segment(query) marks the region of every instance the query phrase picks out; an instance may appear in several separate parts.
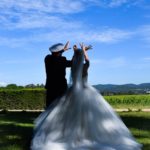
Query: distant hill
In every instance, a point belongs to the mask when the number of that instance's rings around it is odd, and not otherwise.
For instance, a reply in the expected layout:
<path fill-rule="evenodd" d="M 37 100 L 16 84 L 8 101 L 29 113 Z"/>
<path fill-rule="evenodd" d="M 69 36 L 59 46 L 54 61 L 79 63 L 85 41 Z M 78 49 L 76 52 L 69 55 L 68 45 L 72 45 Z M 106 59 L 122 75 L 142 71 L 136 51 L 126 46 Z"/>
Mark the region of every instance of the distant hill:
<path fill-rule="evenodd" d="M 150 94 L 150 83 L 144 83 L 140 84 L 124 84 L 120 85 L 112 84 L 101 84 L 93 85 L 96 89 L 100 91 L 100 93 L 105 94 L 103 95 L 118 94 L 143 94 L 147 93 Z M 43 88 L 44 90 L 44 84 L 30 84 L 23 86 L 19 86 L 15 84 L 9 84 L 6 86 L 0 86 L 0 89 L 17 89 L 30 88 L 34 89 L 35 88 Z"/>
<path fill-rule="evenodd" d="M 96 89 L 103 93 L 108 93 L 106 92 L 111 93 L 136 93 L 134 94 L 143 93 L 149 93 L 150 91 L 150 83 L 143 83 L 141 84 L 124 84 L 120 85 L 110 84 L 103 84 L 93 85 Z"/>

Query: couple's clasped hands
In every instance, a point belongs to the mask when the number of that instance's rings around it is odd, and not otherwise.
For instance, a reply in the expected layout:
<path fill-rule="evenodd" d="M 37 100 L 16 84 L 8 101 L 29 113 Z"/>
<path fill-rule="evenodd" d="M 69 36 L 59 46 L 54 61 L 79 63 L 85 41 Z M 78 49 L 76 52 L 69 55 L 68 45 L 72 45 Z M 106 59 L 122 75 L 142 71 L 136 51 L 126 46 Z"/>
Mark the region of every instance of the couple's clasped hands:
<path fill-rule="evenodd" d="M 88 51 L 86 50 L 92 49 L 92 45 L 86 46 L 82 43 L 80 43 L 80 48 L 84 51 Z M 72 48 L 69 48 L 69 44 L 70 42 L 68 40 L 64 47 L 64 51 L 66 51 L 70 49 Z M 74 51 L 78 49 L 77 45 L 74 45 L 73 48 Z"/>

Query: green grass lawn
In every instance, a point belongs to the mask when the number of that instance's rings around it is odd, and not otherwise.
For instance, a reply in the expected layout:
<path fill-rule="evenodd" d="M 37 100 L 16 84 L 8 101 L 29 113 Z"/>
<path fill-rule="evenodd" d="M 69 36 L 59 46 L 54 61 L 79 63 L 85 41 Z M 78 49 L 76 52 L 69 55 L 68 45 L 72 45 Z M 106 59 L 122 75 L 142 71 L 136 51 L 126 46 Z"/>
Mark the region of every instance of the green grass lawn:
<path fill-rule="evenodd" d="M 104 96 L 104 97 L 112 107 L 117 108 L 122 108 L 133 109 L 137 109 L 141 110 L 142 109 L 146 109 L 150 108 L 150 95 L 146 94 L 142 95 L 143 94 L 139 95 L 120 95 Z"/>
<path fill-rule="evenodd" d="M 1 112 L 0 115 L 0 150 L 29 150 L 29 148 L 30 142 L 32 138 L 33 128 L 33 121 L 39 114 L 40 113 L 18 112 Z M 143 150 L 150 150 L 150 112 L 122 112 L 120 113 L 119 113 L 122 118 L 124 122 L 130 130 L 137 140 L 138 142 L 143 144 Z"/>

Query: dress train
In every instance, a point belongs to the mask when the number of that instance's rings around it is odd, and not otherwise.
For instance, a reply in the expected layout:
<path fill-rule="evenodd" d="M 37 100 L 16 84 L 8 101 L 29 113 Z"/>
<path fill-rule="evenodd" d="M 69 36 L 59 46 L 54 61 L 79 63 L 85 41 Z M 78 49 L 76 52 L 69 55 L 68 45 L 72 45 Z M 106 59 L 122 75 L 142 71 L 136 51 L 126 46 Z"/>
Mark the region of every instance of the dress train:
<path fill-rule="evenodd" d="M 74 64 L 75 66 L 72 77 L 73 77 L 73 84 L 68 90 L 64 96 L 62 97 L 52 105 L 44 112 L 37 118 L 35 126 L 35 133 L 34 137 L 32 141 L 31 149 L 34 150 L 141 150 L 141 145 L 136 142 L 134 138 L 129 131 L 120 118 L 109 104 L 105 100 L 99 93 L 96 89 L 86 83 L 88 82 L 82 78 L 83 62 L 83 58 L 82 61 L 76 60 L 79 62 L 81 62 L 79 66 Z"/>

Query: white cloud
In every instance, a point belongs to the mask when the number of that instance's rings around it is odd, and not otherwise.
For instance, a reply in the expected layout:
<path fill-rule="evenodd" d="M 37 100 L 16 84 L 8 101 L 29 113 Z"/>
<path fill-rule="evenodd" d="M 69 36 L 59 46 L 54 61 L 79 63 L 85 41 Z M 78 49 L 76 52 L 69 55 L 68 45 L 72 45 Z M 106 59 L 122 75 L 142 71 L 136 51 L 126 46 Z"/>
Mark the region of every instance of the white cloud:
<path fill-rule="evenodd" d="M 0 80 L 0 87 L 4 87 L 8 84 L 5 82 L 1 82 Z"/>
<path fill-rule="evenodd" d="M 5 46 L 13 48 L 25 46 L 25 45 L 29 44 L 29 43 L 31 39 L 26 37 L 22 38 L 14 38 L 4 37 L 0 37 L 0 42 L 1 40 L 0 45 L 1 46 Z"/>
<path fill-rule="evenodd" d="M 32 12 L 28 11 L 28 10 L 25 12 L 21 10 L 22 11 L 15 11 L 11 9 L 7 9 L 9 10 L 5 10 L 0 13 L 0 20 L 1 28 L 12 29 L 18 29 L 16 28 L 22 29 L 47 28 L 51 29 L 56 28 L 66 28 L 77 28 L 80 26 L 80 22 L 79 21 L 75 21 L 67 19 L 63 19 L 63 16 L 60 17 L 59 15 L 46 13 L 42 11 L 37 10 Z"/>
<path fill-rule="evenodd" d="M 87 6 L 92 5 L 96 5 L 100 6 L 105 5 L 108 7 L 118 7 L 124 4 L 129 2 L 129 0 L 75 0 L 77 1 L 69 0 L 63 0 L 59 1 L 51 0 L 21 0 L 23 1 L 17 0 L 0 0 L 0 9 L 2 10 L 0 13 L 0 20 L 1 28 L 12 29 L 24 29 L 28 30 L 30 29 L 36 29 L 35 32 L 32 30 L 32 33 L 27 32 L 29 35 L 24 34 L 24 36 L 19 38 L 15 37 L 10 38 L 6 37 L 0 37 L 1 42 L 0 45 L 7 45 L 13 47 L 18 47 L 23 45 L 27 45 L 28 43 L 37 42 L 44 42 L 42 41 L 54 42 L 71 39 L 69 40 L 74 41 L 92 42 L 107 43 L 115 43 L 131 38 L 135 35 L 138 35 L 150 42 L 150 26 L 144 26 L 139 29 L 135 29 L 135 31 L 125 30 L 114 28 L 108 28 L 96 30 L 95 29 L 91 30 L 81 21 L 74 20 L 69 17 L 66 18 L 64 14 L 76 13 L 84 10 Z M 40 33 L 39 29 L 43 29 L 44 30 Z M 132 3 L 136 1 L 138 0 L 133 0 Z"/>
<path fill-rule="evenodd" d="M 125 30 L 114 28 L 107 28 L 109 27 L 97 30 L 88 30 L 88 28 L 84 28 L 84 26 L 81 22 L 77 27 L 75 22 L 74 24 L 74 27 L 72 27 L 72 23 L 69 23 L 67 27 L 67 25 L 64 21 L 60 23 L 58 19 L 57 27 L 53 30 L 40 32 L 36 31 L 31 34 L 22 37 L 16 38 L 18 37 L 11 37 L 13 38 L 1 36 L 0 39 L 1 42 L 0 45 L 5 45 L 11 47 L 21 47 L 29 44 L 41 43 L 45 42 L 54 43 L 60 41 L 65 41 L 69 40 L 72 42 L 82 42 L 80 41 L 91 43 L 95 42 L 100 43 L 111 44 L 116 43 L 130 39 L 137 38 L 139 39 L 137 40 L 142 40 L 146 44 L 143 46 L 150 45 L 150 25 L 145 25 L 135 28 L 135 30 Z M 64 23 L 64 28 L 60 28 L 60 26 Z M 54 20 L 56 19 L 57 21 L 57 18 L 53 18 Z M 73 30 L 71 29 L 74 28 Z M 66 29 L 65 27 L 66 25 Z"/>
<path fill-rule="evenodd" d="M 53 0 L 1 0 L 0 3 L 0 11 L 1 9 L 0 16 L 0 20 L 1 28 L 9 28 L 13 29 L 20 28 L 24 29 L 37 28 L 45 28 L 45 27 L 49 28 L 60 25 L 62 27 L 67 26 L 65 25 L 69 24 L 73 26 L 78 26 L 78 22 L 75 21 L 74 22 L 72 18 L 70 21 L 64 17 L 66 14 L 70 14 L 77 13 L 83 11 L 90 6 L 95 5 L 99 7 L 109 7 L 113 8 L 114 7 L 118 7 L 128 3 L 128 4 L 132 4 L 137 5 L 134 3 L 142 3 L 141 1 L 137 0 L 131 0 L 133 1 L 125 0 L 74 0 L 57 0 L 59 1 Z"/>
<path fill-rule="evenodd" d="M 107 43 L 113 43 L 126 39 L 130 38 L 133 34 L 133 32 L 129 31 L 122 30 L 118 29 L 113 29 L 109 28 L 111 29 L 108 28 L 107 30 L 98 32 L 99 33 L 95 32 L 93 35 L 92 33 L 90 37 L 89 35 L 89 40 L 94 40 L 98 42 Z"/>
<path fill-rule="evenodd" d="M 24 15 L 23 17 L 19 16 L 19 18 L 18 22 L 6 22 L 6 24 L 4 24 L 8 27 L 6 28 L 13 29 L 17 29 L 17 28 L 22 29 L 26 29 L 43 28 L 47 28 L 53 30 L 51 29 L 63 28 L 61 29 L 68 28 L 72 28 L 70 29 L 79 28 L 80 26 L 80 22 L 77 22 L 65 20 L 61 18 L 55 16 L 51 16 L 45 15 L 39 13 L 38 15 L 33 14 L 31 15 Z"/>
<path fill-rule="evenodd" d="M 142 59 L 145 60 L 143 61 L 150 62 L 150 57 L 146 57 Z"/>
<path fill-rule="evenodd" d="M 95 64 L 94 65 L 96 64 L 101 66 L 102 67 L 103 66 L 109 68 L 118 68 L 123 67 L 127 65 L 127 62 L 125 58 L 121 57 L 116 57 L 118 58 L 104 59 L 96 59 L 90 60 L 91 64 Z"/>
<path fill-rule="evenodd" d="M 1 37 L 0 36 L 0 41 L 1 41 L 0 45 L 11 47 L 21 47 L 30 44 L 41 43 L 45 42 L 54 43 L 60 41 L 65 41 L 69 40 L 72 42 L 77 42 L 77 43 L 82 41 L 84 42 L 91 43 L 95 42 L 100 43 L 107 43 L 105 44 L 117 43 L 124 40 L 128 39 L 132 37 L 133 33 L 129 31 L 126 31 L 118 29 L 110 29 L 112 28 L 103 29 L 98 31 L 92 30 L 94 31 L 89 31 L 85 29 L 84 30 L 84 26 L 79 28 L 75 28 L 74 30 L 67 29 L 67 28 L 63 30 L 58 29 L 48 32 L 36 33 L 36 32 L 31 35 L 26 36 L 17 38 Z"/>
<path fill-rule="evenodd" d="M 149 72 L 150 67 L 150 63 L 148 62 L 141 62 L 137 63 L 133 65 L 130 66 L 131 69 L 140 70 L 144 70 L 145 69 Z"/>
<path fill-rule="evenodd" d="M 133 60 L 128 60 L 128 65 L 129 63 L 128 68 L 129 69 L 131 69 L 136 71 L 139 70 L 143 70 L 147 69 L 145 70 L 149 72 L 150 66 L 150 58 L 148 55 L 147 57 L 137 58 L 136 61 L 135 59 L 133 63 Z"/>
<path fill-rule="evenodd" d="M 118 7 L 125 4 L 129 2 L 129 0 L 111 0 L 108 4 L 109 7 Z"/>
<path fill-rule="evenodd" d="M 33 60 L 26 60 L 28 59 L 22 60 L 18 60 L 14 59 L 16 60 L 10 60 L 0 61 L 0 65 L 10 65 L 14 64 L 12 65 L 17 64 L 26 64 L 33 63 L 37 63 L 38 61 L 34 59 L 35 60 L 31 59 Z"/>
<path fill-rule="evenodd" d="M 103 62 L 103 60 L 101 59 L 92 59 L 89 61 L 93 64 L 102 64 Z"/>
<path fill-rule="evenodd" d="M 142 26 L 138 29 L 139 34 L 143 37 L 141 38 L 148 43 L 150 42 L 150 25 L 144 25 Z"/>
<path fill-rule="evenodd" d="M 46 34 L 42 34 L 40 38 L 46 40 L 52 39 L 52 37 L 55 37 L 56 40 L 59 41 L 62 39 L 70 39 L 74 41 L 92 42 L 105 43 L 115 43 L 125 39 L 131 38 L 134 33 L 130 31 L 125 31 L 125 30 L 109 28 L 105 29 L 97 30 L 89 31 L 84 29 L 84 25 L 82 28 L 82 30 L 80 29 L 66 32 L 68 31 L 66 30 L 65 32 L 61 31 L 60 32 L 58 31 L 54 32 L 56 31 Z"/>
<path fill-rule="evenodd" d="M 148 4 L 150 4 L 145 0 L 99 0 L 99 2 L 97 2 L 98 5 L 102 7 L 109 8 L 115 8 L 123 6 L 126 7 L 130 7 L 134 6 L 135 7 L 139 7 L 148 8 Z"/>
<path fill-rule="evenodd" d="M 77 12 L 81 11 L 85 8 L 84 7 L 83 3 L 79 1 L 65 0 L 58 1 L 52 0 L 44 0 L 46 1 L 38 0 L 10 0 L 1 0 L 0 3 L 0 11 L 1 9 L 0 16 L 0 20 L 1 28 L 6 28 L 13 29 L 20 28 L 24 29 L 37 28 L 43 28 L 48 27 L 46 28 L 57 27 L 62 27 L 66 26 L 70 24 L 73 28 L 75 26 L 73 21 L 68 21 L 67 19 L 63 19 L 63 14 L 77 13 Z M 76 24 L 77 26 L 80 24 Z"/>
<path fill-rule="evenodd" d="M 142 70 L 147 69 L 147 72 L 150 67 L 150 57 L 147 57 L 139 59 L 138 60 L 133 62 L 133 60 L 132 59 L 128 59 L 128 61 L 126 58 L 122 57 L 115 57 L 117 58 L 103 59 L 91 59 L 90 61 L 91 65 L 92 65 L 94 66 L 90 68 L 92 68 L 97 67 L 95 66 L 102 68 L 107 68 L 107 69 L 109 68 L 114 69 L 121 68 L 125 69 L 129 68 L 128 69 L 133 71 L 134 70 Z"/>
<path fill-rule="evenodd" d="M 16 11 L 23 12 L 28 12 L 26 11 L 35 12 L 33 11 L 40 12 L 57 13 L 74 13 L 79 11 L 82 10 L 82 4 L 79 0 L 75 1 L 71 0 L 58 0 L 60 1 L 52 0 L 20 0 L 22 1 L 18 0 L 1 0 L 0 3 L 0 7 L 5 10 L 12 10 L 12 9 Z"/>
<path fill-rule="evenodd" d="M 101 6 L 114 7 L 118 7 L 127 3 L 134 5 L 145 4 L 146 2 L 146 0 L 57 0 L 59 1 L 53 0 L 15 0 L 1 0 L 0 3 L 0 8 L 2 8 L 4 10 L 13 9 L 17 11 L 23 12 L 32 11 L 30 12 L 36 11 L 54 13 L 75 13 L 79 12 L 83 10 L 88 6 L 93 5 Z"/>

